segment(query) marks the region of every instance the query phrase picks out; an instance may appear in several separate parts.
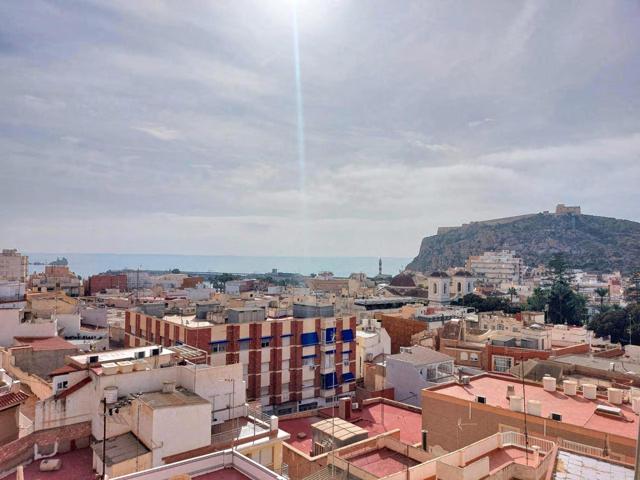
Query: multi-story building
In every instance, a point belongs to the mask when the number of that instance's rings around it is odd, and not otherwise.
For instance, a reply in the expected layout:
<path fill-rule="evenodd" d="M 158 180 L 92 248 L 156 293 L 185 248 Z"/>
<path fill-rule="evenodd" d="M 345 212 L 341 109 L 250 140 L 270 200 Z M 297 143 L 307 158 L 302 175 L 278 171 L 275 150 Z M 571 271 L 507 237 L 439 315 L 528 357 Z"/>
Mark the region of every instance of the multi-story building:
<path fill-rule="evenodd" d="M 128 287 L 128 282 L 127 275 L 122 273 L 120 274 L 108 274 L 93 275 L 88 279 L 85 288 L 87 291 L 88 295 L 94 295 L 97 293 L 111 289 L 116 289 L 122 292 L 126 291 Z"/>
<path fill-rule="evenodd" d="M 43 273 L 35 274 L 30 279 L 31 286 L 37 291 L 42 292 L 62 291 L 72 297 L 77 297 L 83 295 L 84 291 L 84 287 L 82 281 L 65 265 L 46 265 Z"/>
<path fill-rule="evenodd" d="M 422 390 L 422 428 L 428 430 L 431 444 L 448 452 L 469 445 L 497 432 L 511 432 L 524 433 L 556 442 L 559 447 L 624 463 L 633 463 L 636 449 L 640 404 L 633 391 L 610 388 L 601 396 L 595 384 L 582 384 L 580 392 L 576 381 L 564 381 L 561 389 L 557 388 L 556 379 L 550 376 L 543 378 L 543 385 L 518 380 L 502 375 L 484 374 L 473 377 L 463 377 L 457 382 Z"/>
<path fill-rule="evenodd" d="M 465 268 L 475 275 L 480 281 L 497 286 L 504 284 L 518 284 L 522 281 L 523 263 L 521 258 L 517 257 L 515 251 L 505 250 L 493 252 L 486 252 L 478 256 L 470 256 L 467 260 Z"/>
<path fill-rule="evenodd" d="M 28 275 L 28 256 L 22 255 L 15 249 L 3 249 L 0 255 L 0 279 L 14 281 L 25 282 Z"/>
<path fill-rule="evenodd" d="M 264 308 L 248 307 L 223 309 L 220 305 L 211 303 L 197 306 L 194 315 L 163 315 L 160 310 L 151 315 L 138 310 L 127 311 L 125 319 L 125 346 L 137 346 L 157 343 L 166 346 L 186 344 L 211 352 L 211 365 L 242 364 L 249 399 L 256 400 L 280 413 L 293 412 L 325 405 L 335 401 L 335 396 L 355 393 L 356 353 L 355 339 L 356 317 L 334 317 L 331 305 L 294 305 L 294 317 L 266 318 Z"/>
<path fill-rule="evenodd" d="M 391 340 L 389 335 L 379 320 L 369 318 L 363 319 L 361 327 L 356 331 L 356 378 L 362 378 L 364 375 L 364 362 L 368 363 L 383 360 L 385 356 L 391 354 Z"/>

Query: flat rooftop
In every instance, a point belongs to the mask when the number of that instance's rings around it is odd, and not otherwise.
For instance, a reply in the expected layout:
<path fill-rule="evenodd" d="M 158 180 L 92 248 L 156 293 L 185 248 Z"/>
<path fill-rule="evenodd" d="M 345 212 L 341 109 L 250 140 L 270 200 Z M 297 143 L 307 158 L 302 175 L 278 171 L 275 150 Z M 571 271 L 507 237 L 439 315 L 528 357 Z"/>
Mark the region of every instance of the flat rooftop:
<path fill-rule="evenodd" d="M 557 456 L 554 473 L 552 479 L 557 480 L 592 479 L 603 480 L 633 480 L 634 476 L 634 469 L 615 464 L 602 459 L 598 459 L 582 455 L 577 453 L 560 450 Z"/>
<path fill-rule="evenodd" d="M 134 459 L 151 451 L 143 444 L 139 441 L 137 437 L 130 432 L 111 438 L 107 438 L 106 445 L 106 466 L 116 465 L 131 459 Z M 94 451 L 102 461 L 102 441 L 94 444 L 92 447 Z"/>
<path fill-rule="evenodd" d="M 176 407 L 203 404 L 209 404 L 209 402 L 195 393 L 182 388 L 176 388 L 174 392 L 169 393 L 165 393 L 161 391 L 146 393 L 137 398 L 152 408 Z"/>
<path fill-rule="evenodd" d="M 566 364 L 572 364 L 607 371 L 609 370 L 612 363 L 614 364 L 615 371 L 621 373 L 630 372 L 634 374 L 640 374 L 640 364 L 628 357 L 600 358 L 587 355 L 567 355 L 553 358 L 554 361 Z"/>
<path fill-rule="evenodd" d="M 422 414 L 416 411 L 394 405 L 379 403 L 364 405 L 361 411 L 353 411 L 349 422 L 366 430 L 370 437 L 395 429 L 400 429 L 400 440 L 411 445 L 421 443 Z M 327 418 L 333 414 L 333 408 L 328 408 L 321 411 L 325 416 L 321 417 L 317 415 L 307 417 L 279 420 L 279 428 L 292 436 L 285 442 L 302 452 L 309 453 L 312 449 L 312 432 L 311 425 Z M 305 438 L 298 438 L 298 433 L 303 433 Z M 335 412 L 337 416 L 338 409 L 336 406 Z"/>
<path fill-rule="evenodd" d="M 339 440 L 345 441 L 353 437 L 368 433 L 366 430 L 345 420 L 336 417 L 323 420 L 320 421 L 311 425 L 312 429 L 314 429 L 331 436 Z"/>
<path fill-rule="evenodd" d="M 51 458 L 63 460 L 60 470 L 48 472 L 39 472 L 40 461 L 34 461 L 24 467 L 24 480 L 95 480 L 97 474 L 93 471 L 92 456 L 92 448 L 88 447 L 57 455 Z M 16 473 L 15 472 L 8 475 L 4 480 L 16 480 Z"/>
<path fill-rule="evenodd" d="M 548 418 L 552 412 L 562 414 L 562 422 L 590 429 L 630 438 L 637 439 L 638 417 L 628 404 L 612 405 L 603 398 L 592 400 L 586 399 L 580 394 L 573 396 L 568 396 L 559 390 L 552 392 L 545 391 L 543 387 L 537 384 L 526 383 L 526 400 L 537 400 L 541 402 L 541 417 Z M 521 394 L 522 388 L 519 379 L 489 374 L 485 374 L 476 377 L 472 377 L 468 385 L 453 383 L 430 389 L 430 392 L 475 402 L 477 396 L 484 396 L 488 405 L 510 410 L 509 401 L 506 396 L 507 385 L 515 385 L 516 396 Z M 614 406 L 620 408 L 625 418 L 618 419 L 604 416 L 594 413 L 598 405 Z"/>
<path fill-rule="evenodd" d="M 386 448 L 381 448 L 347 458 L 349 462 L 374 475 L 379 478 L 405 470 L 419 464 L 420 463 L 402 454 Z"/>

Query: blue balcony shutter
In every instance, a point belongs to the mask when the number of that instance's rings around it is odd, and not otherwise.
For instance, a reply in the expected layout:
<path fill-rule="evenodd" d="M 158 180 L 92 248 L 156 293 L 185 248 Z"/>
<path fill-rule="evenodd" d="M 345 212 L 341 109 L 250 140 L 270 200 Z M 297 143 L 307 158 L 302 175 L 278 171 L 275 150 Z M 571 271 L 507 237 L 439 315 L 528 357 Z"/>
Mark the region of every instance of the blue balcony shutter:
<path fill-rule="evenodd" d="M 320 342 L 319 341 L 318 336 L 316 332 L 311 332 L 307 333 L 303 333 L 301 336 L 301 342 L 303 346 L 316 345 Z"/>
<path fill-rule="evenodd" d="M 347 372 L 342 375 L 342 382 L 345 383 L 350 382 L 355 380 L 354 375 L 354 374 L 350 372 Z"/>
<path fill-rule="evenodd" d="M 344 329 L 346 330 L 342 330 L 342 341 L 345 342 L 350 342 L 354 340 L 353 331 L 350 329 Z"/>

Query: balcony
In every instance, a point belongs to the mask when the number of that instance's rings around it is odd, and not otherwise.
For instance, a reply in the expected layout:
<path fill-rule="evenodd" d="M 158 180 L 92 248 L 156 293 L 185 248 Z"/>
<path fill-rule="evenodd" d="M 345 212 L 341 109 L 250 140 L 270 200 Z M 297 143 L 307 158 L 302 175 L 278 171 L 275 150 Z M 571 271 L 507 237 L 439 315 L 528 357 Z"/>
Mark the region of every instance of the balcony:
<path fill-rule="evenodd" d="M 261 438 L 270 435 L 274 432 L 277 436 L 278 427 L 277 420 L 272 420 L 270 416 L 256 410 L 246 407 L 246 416 L 229 420 L 221 424 L 212 426 L 211 445 L 219 446 L 223 448 L 227 446 L 240 445 L 256 438 L 257 437 Z"/>

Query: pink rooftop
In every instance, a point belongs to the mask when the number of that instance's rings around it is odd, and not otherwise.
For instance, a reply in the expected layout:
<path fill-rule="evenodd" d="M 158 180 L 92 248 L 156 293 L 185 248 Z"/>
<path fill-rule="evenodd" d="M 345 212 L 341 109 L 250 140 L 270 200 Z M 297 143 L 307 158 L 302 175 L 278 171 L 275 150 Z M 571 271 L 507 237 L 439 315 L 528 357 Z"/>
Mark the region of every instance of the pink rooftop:
<path fill-rule="evenodd" d="M 562 422 L 590 429 L 635 439 L 638 431 L 638 418 L 628 404 L 612 405 L 604 398 L 598 398 L 594 400 L 585 399 L 580 393 L 574 396 L 567 396 L 560 390 L 553 392 L 545 391 L 543 387 L 537 384 L 525 383 L 526 400 L 541 400 L 542 418 L 549 418 L 552 412 L 562 414 Z M 486 404 L 510 410 L 509 401 L 506 396 L 507 385 L 514 385 L 516 395 L 522 395 L 522 386 L 519 379 L 502 376 L 485 374 L 472 378 L 469 385 L 463 385 L 455 383 L 432 389 L 433 392 L 474 402 L 477 396 L 486 397 Z M 619 419 L 602 416 L 594 412 L 598 405 L 603 405 L 621 408 L 624 418 Z"/>
<path fill-rule="evenodd" d="M 348 421 L 368 431 L 370 437 L 395 429 L 400 429 L 400 436 L 402 441 L 409 444 L 415 444 L 421 441 L 422 418 L 420 413 L 392 405 L 376 403 L 364 406 L 361 411 L 352 411 L 352 417 Z M 312 440 L 311 424 L 332 416 L 332 408 L 322 410 L 323 416 L 313 416 L 279 421 L 279 427 L 290 434 L 291 438 L 285 442 L 308 455 L 311 450 Z M 297 438 L 298 432 L 304 432 L 307 436 L 303 439 Z M 384 408 L 384 425 L 382 421 L 382 412 Z M 336 417 L 339 411 L 336 407 L 335 411 Z"/>

